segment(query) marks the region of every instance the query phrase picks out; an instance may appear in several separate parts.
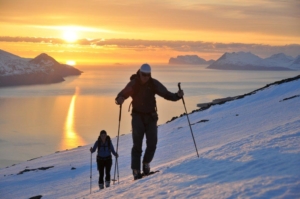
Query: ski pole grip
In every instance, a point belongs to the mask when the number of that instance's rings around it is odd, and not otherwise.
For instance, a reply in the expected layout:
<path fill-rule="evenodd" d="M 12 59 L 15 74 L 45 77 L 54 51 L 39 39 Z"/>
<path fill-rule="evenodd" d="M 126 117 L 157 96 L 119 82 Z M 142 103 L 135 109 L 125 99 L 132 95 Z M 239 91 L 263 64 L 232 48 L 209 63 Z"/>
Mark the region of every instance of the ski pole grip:
<path fill-rule="evenodd" d="M 179 81 L 178 86 L 179 90 L 181 90 L 181 84 L 180 86 L 181 83 Z"/>

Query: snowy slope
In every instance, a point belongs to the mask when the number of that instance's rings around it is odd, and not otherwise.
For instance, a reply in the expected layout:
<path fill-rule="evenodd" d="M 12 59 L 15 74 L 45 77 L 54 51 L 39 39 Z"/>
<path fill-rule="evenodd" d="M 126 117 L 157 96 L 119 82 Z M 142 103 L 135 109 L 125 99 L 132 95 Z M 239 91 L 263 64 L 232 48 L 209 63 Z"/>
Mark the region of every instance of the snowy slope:
<path fill-rule="evenodd" d="M 80 75 L 81 71 L 73 67 L 63 64 L 58 63 L 55 59 L 51 57 L 44 53 L 39 55 L 33 59 L 26 58 L 22 58 L 2 50 L 0 50 L 0 86 L 26 85 L 29 84 L 54 83 L 64 81 L 63 77 L 71 75 Z"/>
<path fill-rule="evenodd" d="M 1 198 L 28 198 L 34 196 L 41 195 L 45 198 L 196 198 L 300 198 L 300 144 L 300 76 L 295 80 L 280 84 L 271 85 L 243 98 L 213 106 L 206 110 L 195 112 L 189 115 L 191 122 L 200 157 L 197 157 L 186 117 L 181 117 L 169 123 L 159 126 L 158 130 L 159 138 L 156 155 L 151 165 L 153 170 L 160 170 L 160 172 L 138 181 L 133 181 L 130 168 L 131 135 L 129 134 L 120 137 L 119 153 L 119 169 L 120 183 L 100 191 L 97 186 L 98 176 L 95 160 L 95 153 L 93 157 L 92 194 L 90 194 L 90 145 L 45 156 L 0 170 L 0 188 Z M 26 169 L 30 171 L 17 175 Z M 116 137 L 112 140 L 116 147 Z M 114 165 L 111 173 L 113 179 Z M 128 117 L 125 113 L 122 117 Z M 41 168 L 41 170 L 29 170 Z"/>
<path fill-rule="evenodd" d="M 31 63 L 28 59 L 19 57 L 17 56 L 4 51 L 0 50 L 0 75 L 3 76 L 18 75 L 34 73 L 39 72 L 53 72 L 53 69 L 50 67 L 54 64 L 49 63 L 45 64 L 37 64 Z"/>
<path fill-rule="evenodd" d="M 294 58 L 290 56 L 288 56 L 283 53 L 277 53 L 279 54 L 275 54 L 271 56 L 270 57 L 265 59 L 267 61 L 272 61 L 277 62 L 278 66 L 279 65 L 285 66 L 293 62 L 294 60 Z"/>
<path fill-rule="evenodd" d="M 295 60 L 290 64 L 292 65 L 287 66 L 290 68 L 296 70 L 300 70 L 300 55 L 298 56 L 297 56 Z"/>
<path fill-rule="evenodd" d="M 276 54 L 271 56 L 271 57 L 264 59 L 260 58 L 260 57 L 249 52 L 234 52 L 232 53 L 226 53 L 221 56 L 218 60 L 211 64 L 211 65 L 207 67 L 212 69 L 233 70 L 298 70 L 299 68 L 290 65 L 296 60 L 292 57 L 288 56 L 283 53 Z"/>

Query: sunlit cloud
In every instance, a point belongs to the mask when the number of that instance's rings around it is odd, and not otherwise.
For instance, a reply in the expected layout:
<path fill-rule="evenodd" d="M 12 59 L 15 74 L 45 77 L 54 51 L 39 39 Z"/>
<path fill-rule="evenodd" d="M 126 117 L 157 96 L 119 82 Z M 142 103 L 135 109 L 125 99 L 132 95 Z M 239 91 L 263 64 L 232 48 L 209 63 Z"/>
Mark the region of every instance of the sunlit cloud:
<path fill-rule="evenodd" d="M 54 0 L 50 2 L 43 2 L 36 0 L 21 1 L 17 0 L 1 1 L 1 10 L 0 21 L 6 24 L 1 24 L 2 34 L 4 29 L 7 24 L 23 25 L 22 32 L 24 32 L 24 26 L 38 27 L 42 29 L 47 28 L 54 30 L 63 30 L 66 25 L 71 24 L 70 26 L 77 31 L 100 33 L 105 33 L 106 38 L 158 39 L 160 40 L 169 39 L 174 39 L 174 32 L 184 32 L 179 36 L 184 40 L 191 40 L 191 31 L 200 32 L 211 32 L 218 33 L 221 38 L 224 32 L 244 34 L 246 33 L 250 34 L 254 33 L 264 35 L 290 36 L 299 38 L 299 15 L 300 3 L 296 0 L 283 1 L 263 0 L 246 0 L 242 1 L 232 0 L 225 1 L 221 0 L 202 1 L 190 0 L 181 1 L 177 0 L 169 0 L 161 1 L 157 0 L 131 1 L 113 1 L 97 0 L 85 2 L 81 0 L 74 0 L 71 4 L 67 1 Z M 31 5 L 30 10 L 26 9 L 26 5 Z M 203 41 L 215 41 L 213 40 L 204 38 Z M 196 40 L 194 35 L 192 40 Z"/>
<path fill-rule="evenodd" d="M 153 40 L 145 40 L 123 39 L 80 39 L 75 42 L 75 46 L 73 46 L 72 51 L 76 52 L 76 51 L 80 52 L 85 49 L 80 48 L 80 46 L 88 47 L 92 48 L 89 51 L 86 47 L 85 50 L 90 52 L 95 48 L 100 47 L 107 50 L 116 49 L 122 50 L 123 49 L 137 51 L 149 51 L 158 50 L 175 51 L 183 54 L 196 53 L 218 53 L 233 52 L 242 51 L 251 52 L 259 55 L 266 56 L 282 52 L 292 56 L 296 56 L 300 54 L 300 44 L 280 45 L 270 45 L 262 44 L 228 43 L 211 42 L 195 41 L 175 41 Z M 52 38 L 41 38 L 19 37 L 0 37 L 0 42 L 21 42 L 44 43 L 48 43 L 54 45 L 59 44 L 66 45 L 69 43 L 62 39 Z M 75 48 L 77 44 L 78 48 Z M 97 53 L 96 51 L 93 53 Z"/>
<path fill-rule="evenodd" d="M 99 28 L 88 27 L 80 26 L 31 26 L 33 27 L 43 29 L 62 30 L 60 31 L 73 31 L 84 32 L 88 32 L 105 33 L 115 33 L 115 31 L 108 30 Z"/>

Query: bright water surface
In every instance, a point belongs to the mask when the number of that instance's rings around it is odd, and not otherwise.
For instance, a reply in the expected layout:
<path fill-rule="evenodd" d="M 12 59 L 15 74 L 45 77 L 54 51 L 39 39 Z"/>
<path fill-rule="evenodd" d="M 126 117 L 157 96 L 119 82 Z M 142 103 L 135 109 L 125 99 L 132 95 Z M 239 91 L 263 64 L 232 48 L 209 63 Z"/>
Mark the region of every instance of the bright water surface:
<path fill-rule="evenodd" d="M 111 137 L 115 137 L 118 131 L 119 111 L 119 106 L 115 105 L 114 99 L 119 91 L 129 82 L 129 78 L 140 66 L 131 67 L 126 66 L 94 67 L 76 67 L 85 72 L 80 76 L 68 77 L 64 82 L 56 84 L 0 88 L 0 168 L 65 149 L 69 149 L 88 144 L 94 143 L 101 129 L 105 129 Z M 244 94 L 255 90 L 275 81 L 299 75 L 299 71 L 226 71 L 205 69 L 205 66 L 179 66 L 153 65 L 152 70 L 152 76 L 160 81 L 172 92 L 178 91 L 177 83 L 181 81 L 181 86 L 185 93 L 184 97 L 188 112 L 197 109 L 196 104 L 200 103 L 209 102 L 213 99 Z M 157 103 L 159 118 L 159 124 L 163 124 L 174 116 L 178 116 L 184 112 L 182 101 L 175 102 L 167 101 L 157 95 Z M 123 104 L 120 134 L 128 134 L 131 130 L 130 122 L 131 118 L 128 109 L 131 99 L 129 99 Z"/>

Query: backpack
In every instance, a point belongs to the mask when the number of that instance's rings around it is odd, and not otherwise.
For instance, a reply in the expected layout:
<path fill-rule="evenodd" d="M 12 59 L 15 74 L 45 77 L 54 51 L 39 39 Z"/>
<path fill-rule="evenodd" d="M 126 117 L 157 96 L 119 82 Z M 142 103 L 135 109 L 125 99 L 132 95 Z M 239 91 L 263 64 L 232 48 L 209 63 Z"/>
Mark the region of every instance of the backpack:
<path fill-rule="evenodd" d="M 155 94 L 155 88 L 153 80 L 151 76 L 150 75 L 149 84 L 150 88 Z M 133 97 L 134 95 L 134 94 L 138 92 L 140 88 L 140 84 L 138 83 L 136 83 L 133 87 Z M 138 81 L 139 69 L 136 74 L 132 74 L 130 78 L 130 81 L 134 80 Z M 130 102 L 128 112 L 130 112 L 131 104 L 132 106 L 132 100 L 131 103 Z M 157 113 L 157 107 L 155 103 L 155 110 Z"/>
<path fill-rule="evenodd" d="M 104 147 L 104 151 L 106 146 L 105 145 L 101 146 L 102 141 L 100 135 L 98 138 L 98 151 L 100 151 L 100 147 Z M 106 141 L 108 145 L 108 149 L 110 150 L 111 144 L 111 140 L 110 136 L 107 135 L 106 140 Z"/>

